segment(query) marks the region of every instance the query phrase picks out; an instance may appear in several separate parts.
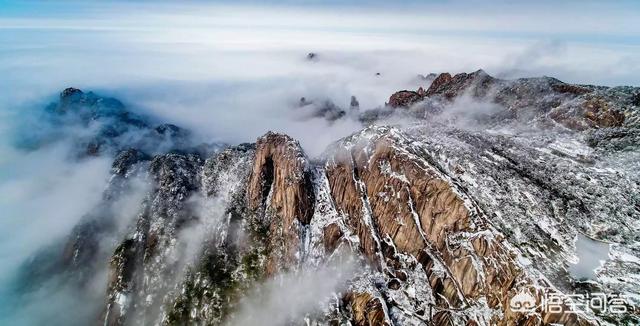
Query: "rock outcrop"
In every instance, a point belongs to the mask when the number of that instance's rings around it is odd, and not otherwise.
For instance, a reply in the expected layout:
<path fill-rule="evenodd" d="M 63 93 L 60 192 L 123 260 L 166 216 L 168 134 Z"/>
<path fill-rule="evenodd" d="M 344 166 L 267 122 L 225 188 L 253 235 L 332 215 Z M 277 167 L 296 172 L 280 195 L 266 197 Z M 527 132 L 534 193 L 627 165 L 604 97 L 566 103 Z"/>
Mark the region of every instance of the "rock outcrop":
<path fill-rule="evenodd" d="M 414 104 L 422 100 L 424 98 L 418 92 L 403 90 L 404 91 L 399 91 L 395 93 L 389 98 L 388 105 L 393 108 L 404 107 L 409 107 Z"/>
<path fill-rule="evenodd" d="M 296 257 L 300 256 L 300 245 L 303 226 L 308 225 L 313 214 L 314 205 L 313 182 L 309 169 L 309 164 L 299 144 L 288 136 L 273 133 L 269 133 L 257 140 L 256 147 L 256 152 L 247 190 L 248 204 L 250 210 L 256 211 L 263 223 L 269 230 L 269 240 L 268 249 L 270 255 L 266 271 L 268 275 L 273 275 L 285 268 L 296 264 Z"/>
<path fill-rule="evenodd" d="M 449 99 L 453 99 L 466 93 L 474 97 L 482 97 L 487 96 L 493 86 L 496 84 L 497 80 L 482 70 L 479 70 L 472 73 L 459 73 L 452 77 L 447 73 L 440 74 L 434 81 L 426 92 L 426 96 L 432 96 L 439 95 Z"/>
<path fill-rule="evenodd" d="M 452 80 L 452 78 L 451 74 L 447 73 L 442 73 L 436 76 L 427 90 L 426 95 L 429 96 L 436 94 L 442 91 L 445 86 L 449 84 Z"/>
<path fill-rule="evenodd" d="M 30 132 L 18 136 L 18 146 L 25 149 L 34 150 L 63 139 L 70 139 L 73 146 L 74 155 L 81 158 L 89 156 L 114 155 L 126 149 L 133 148 L 149 154 L 155 154 L 178 150 L 185 152 L 195 152 L 206 155 L 217 147 L 204 144 L 196 144 L 192 136 L 187 130 L 171 124 L 154 125 L 149 118 L 132 112 L 120 101 L 114 98 L 99 96 L 92 92 L 85 92 L 75 88 L 68 88 L 61 92 L 58 101 L 47 106 L 35 125 L 30 125 L 23 127 Z M 85 132 L 70 134 L 80 129 Z"/>
<path fill-rule="evenodd" d="M 466 196 L 462 189 L 458 189 L 449 177 L 430 163 L 434 159 L 411 139 L 394 129 L 374 128 L 346 140 L 333 149 L 327 164 L 327 175 L 337 209 L 342 212 L 353 231 L 359 237 L 361 249 L 378 268 L 391 275 L 403 273 L 407 263 L 420 264 L 431 286 L 433 308 L 459 321 L 477 323 L 512 324 L 523 317 L 508 310 L 509 302 L 523 284 L 534 284 L 533 280 L 523 272 L 514 259 L 516 254 L 510 250 L 501 233 L 492 228 L 472 199 Z M 587 321 L 574 315 L 549 316 L 541 312 L 538 318 L 553 321 L 566 320 L 568 325 L 589 325 Z M 475 309 L 503 309 L 501 315 L 484 320 L 472 314 Z"/>
<path fill-rule="evenodd" d="M 478 126 L 485 128 L 501 128 L 508 126 L 516 128 L 523 124 L 534 125 L 537 129 L 574 131 L 583 133 L 589 140 L 589 144 L 611 152 L 635 146 L 634 142 L 640 138 L 640 119 L 637 88 L 629 87 L 610 87 L 568 84 L 551 77 L 525 78 L 509 80 L 492 77 L 482 70 L 471 73 L 460 73 L 453 76 L 448 73 L 441 73 L 435 77 L 426 91 L 421 88 L 416 91 L 404 90 L 394 93 L 385 107 L 366 111 L 361 114 L 360 120 L 367 124 L 383 121 L 394 115 L 404 116 L 413 119 Z M 394 110 L 398 108 L 404 108 L 410 110 Z"/>

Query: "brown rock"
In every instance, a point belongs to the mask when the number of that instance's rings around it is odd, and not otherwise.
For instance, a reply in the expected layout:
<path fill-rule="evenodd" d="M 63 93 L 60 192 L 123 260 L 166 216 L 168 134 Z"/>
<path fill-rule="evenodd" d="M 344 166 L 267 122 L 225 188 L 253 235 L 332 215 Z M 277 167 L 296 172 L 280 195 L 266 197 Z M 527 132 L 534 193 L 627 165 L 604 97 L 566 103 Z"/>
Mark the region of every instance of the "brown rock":
<path fill-rule="evenodd" d="M 561 84 L 554 84 L 551 86 L 554 91 L 561 93 L 576 95 L 581 95 L 586 94 L 591 92 L 593 91 L 589 89 L 584 87 L 563 83 L 559 83 Z"/>
<path fill-rule="evenodd" d="M 436 94 L 442 91 L 446 85 L 452 81 L 452 76 L 448 73 L 440 73 L 434 80 L 426 92 L 426 96 L 430 96 L 431 95 Z"/>
<path fill-rule="evenodd" d="M 443 96 L 447 99 L 452 99 L 464 93 L 467 93 L 475 97 L 482 97 L 486 96 L 492 86 L 496 83 L 496 79 L 492 77 L 482 70 L 479 70 L 472 73 L 459 73 L 452 77 L 447 73 L 440 74 L 426 92 L 426 96 L 430 96 L 439 95 Z"/>
<path fill-rule="evenodd" d="M 432 323 L 433 325 L 442 326 L 454 326 L 454 322 L 453 321 L 450 313 L 446 311 L 441 311 L 433 314 Z"/>
<path fill-rule="evenodd" d="M 494 231 L 487 230 L 486 223 L 471 214 L 460 195 L 443 175 L 426 161 L 421 159 L 425 154 L 410 146 L 411 140 L 402 141 L 403 136 L 390 131 L 381 132 L 379 127 L 374 135 L 366 134 L 358 139 L 350 139 L 338 145 L 325 166 L 332 196 L 338 210 L 344 213 L 348 226 L 360 239 L 361 250 L 380 270 L 385 265 L 394 269 L 398 267 L 393 262 L 395 249 L 400 253 L 411 255 L 421 264 L 428 277 L 438 308 L 460 309 L 482 298 L 493 308 L 506 307 L 519 288 L 514 284 L 526 284 L 530 282 L 516 264 L 511 253 L 502 243 L 502 237 Z M 444 312 L 437 317 L 437 325 L 445 325 L 451 322 L 450 316 Z M 506 325 L 519 316 L 507 314 L 501 322 Z M 452 244 L 451 239 L 466 242 L 466 245 Z M 569 320 L 567 316 L 563 315 L 557 320 Z M 541 318 L 549 318 L 544 313 Z"/>
<path fill-rule="evenodd" d="M 618 127 L 623 126 L 625 119 L 625 114 L 612 107 L 612 103 L 601 97 L 587 95 L 585 100 L 579 105 L 563 106 L 556 108 L 549 113 L 549 117 L 553 120 L 563 125 L 568 128 L 576 130 L 582 130 L 603 128 Z"/>
<path fill-rule="evenodd" d="M 625 118 L 624 114 L 612 108 L 608 102 L 600 98 L 593 98 L 584 103 L 585 110 L 584 115 L 585 118 L 590 121 L 592 126 L 597 128 L 616 127 L 622 126 L 624 122 Z"/>
<path fill-rule="evenodd" d="M 346 301 L 350 303 L 353 314 L 353 324 L 357 326 L 369 326 L 390 325 L 386 318 L 383 306 L 383 304 L 379 298 L 374 297 L 368 293 L 350 293 L 347 297 Z"/>
<path fill-rule="evenodd" d="M 332 253 L 338 245 L 339 241 L 343 234 L 339 226 L 335 223 L 331 223 L 324 228 L 323 233 L 323 242 L 325 249 L 327 253 Z"/>
<path fill-rule="evenodd" d="M 406 90 L 402 90 L 392 94 L 389 100 L 388 105 L 394 108 L 405 107 L 409 107 L 414 104 L 423 100 L 424 97 L 420 95 L 420 93 L 413 91 Z"/>
<path fill-rule="evenodd" d="M 247 190 L 248 208 L 254 212 L 269 229 L 269 239 L 268 250 L 271 256 L 267 264 L 267 274 L 271 275 L 283 267 L 292 266 L 296 260 L 296 254 L 300 245 L 299 232 L 300 226 L 308 224 L 313 214 L 314 202 L 313 188 L 310 174 L 307 170 L 308 162 L 299 144 L 288 136 L 269 132 L 257 140 L 254 164 L 250 176 Z"/>
<path fill-rule="evenodd" d="M 425 97 L 426 95 L 426 91 L 423 89 L 425 88 L 419 87 L 417 91 L 417 94 L 422 97 Z"/>

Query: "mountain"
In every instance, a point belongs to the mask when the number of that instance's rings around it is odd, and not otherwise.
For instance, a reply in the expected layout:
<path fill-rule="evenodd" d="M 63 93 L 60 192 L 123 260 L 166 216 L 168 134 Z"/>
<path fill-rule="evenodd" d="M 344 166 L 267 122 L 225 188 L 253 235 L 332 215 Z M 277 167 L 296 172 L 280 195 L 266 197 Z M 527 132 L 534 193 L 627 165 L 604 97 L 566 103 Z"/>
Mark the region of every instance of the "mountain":
<path fill-rule="evenodd" d="M 84 289 L 100 267 L 108 268 L 107 289 L 94 321 L 104 325 L 212 325 L 284 324 L 299 325 L 610 325 L 639 323 L 640 271 L 640 178 L 638 174 L 640 89 L 567 84 L 549 77 L 503 80 L 481 71 L 453 75 L 446 73 L 430 78 L 428 87 L 392 94 L 387 105 L 357 112 L 364 129 L 331 145 L 320 157 L 309 158 L 296 140 L 284 134 L 269 132 L 253 143 L 236 145 L 196 145 L 183 128 L 162 124 L 157 126 L 129 112 L 120 102 L 70 88 L 46 111 L 58 120 L 74 111 L 73 123 L 85 126 L 101 122 L 96 132 L 77 142 L 84 155 L 115 155 L 111 178 L 100 206 L 87 214 L 66 239 L 23 266 L 24 276 L 32 286 L 54 275 L 65 275 L 70 285 Z M 625 314 L 593 309 L 571 312 L 566 302 L 560 312 L 544 311 L 540 306 L 547 295 L 597 292 L 626 295 Z M 580 255 L 579 236 L 611 244 L 608 256 L 592 280 L 583 280 L 571 273 L 571 265 Z M 123 224 L 116 216 L 119 199 L 126 196 L 140 179 L 147 186 L 135 217 Z M 344 114 L 331 116 L 331 120 L 355 118 Z"/>

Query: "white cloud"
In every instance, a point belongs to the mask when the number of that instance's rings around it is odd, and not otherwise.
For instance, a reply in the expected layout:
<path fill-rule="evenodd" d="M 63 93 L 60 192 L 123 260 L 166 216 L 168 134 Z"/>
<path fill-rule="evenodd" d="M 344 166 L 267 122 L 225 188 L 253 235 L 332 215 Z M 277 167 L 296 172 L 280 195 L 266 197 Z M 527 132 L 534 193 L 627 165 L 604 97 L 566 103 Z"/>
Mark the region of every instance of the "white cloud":
<path fill-rule="evenodd" d="M 228 325 L 248 326 L 255 325 L 274 326 L 287 324 L 293 321 L 300 321 L 306 314 L 310 314 L 324 308 L 330 299 L 335 299 L 336 294 L 346 289 L 348 280 L 352 278 L 356 271 L 356 263 L 350 258 L 346 258 L 343 262 L 301 271 L 284 273 L 253 288 L 247 296 L 242 298 L 239 304 L 239 308 L 227 322 Z"/>
<path fill-rule="evenodd" d="M 64 143 L 43 150 L 15 155 L 11 162 L 2 166 L 5 171 L 12 171 L 11 175 L 3 177 L 0 184 L 0 205 L 2 212 L 0 223 L 0 267 L 0 282 L 10 272 L 17 268 L 22 261 L 39 249 L 51 245 L 53 241 L 65 236 L 84 214 L 88 213 L 100 200 L 107 181 L 110 162 L 107 158 L 98 158 L 77 162 L 69 161 L 67 148 Z"/>

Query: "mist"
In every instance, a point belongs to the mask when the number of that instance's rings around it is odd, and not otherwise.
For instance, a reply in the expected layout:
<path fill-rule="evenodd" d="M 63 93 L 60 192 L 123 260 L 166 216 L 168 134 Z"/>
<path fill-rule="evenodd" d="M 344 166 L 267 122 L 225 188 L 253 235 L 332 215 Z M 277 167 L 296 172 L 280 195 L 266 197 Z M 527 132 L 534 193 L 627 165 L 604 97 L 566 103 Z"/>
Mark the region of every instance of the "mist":
<path fill-rule="evenodd" d="M 101 200 L 103 191 L 108 181 L 108 174 L 111 162 L 106 158 L 97 158 L 79 162 L 73 162 L 66 156 L 68 147 L 65 143 L 50 148 L 28 153 L 17 154 L 10 163 L 3 165 L 3 169 L 9 169 L 13 174 L 4 177 L 0 186 L 0 204 L 2 208 L 2 222 L 0 248 L 3 269 L 0 280 L 4 281 L 8 271 L 17 267 L 21 261 L 52 241 L 66 235 L 75 224 Z"/>
<path fill-rule="evenodd" d="M 336 261 L 320 267 L 285 273 L 252 288 L 246 297 L 241 299 L 238 309 L 226 324 L 242 326 L 261 325 L 270 326 L 285 325 L 293 321 L 300 321 L 306 316 L 318 311 L 324 307 L 332 300 L 338 300 L 339 292 L 347 288 L 347 281 L 356 274 L 357 263 L 351 258 L 345 256 L 343 261 Z"/>

